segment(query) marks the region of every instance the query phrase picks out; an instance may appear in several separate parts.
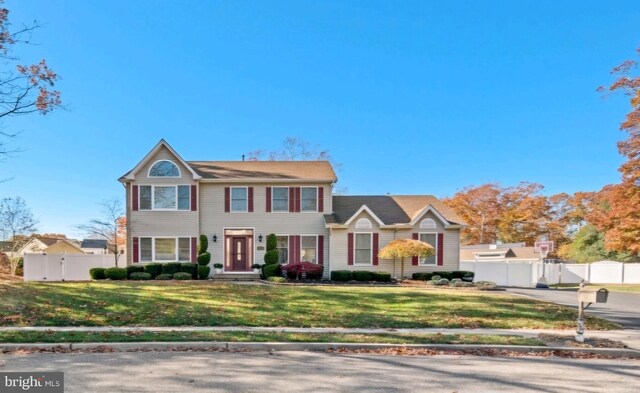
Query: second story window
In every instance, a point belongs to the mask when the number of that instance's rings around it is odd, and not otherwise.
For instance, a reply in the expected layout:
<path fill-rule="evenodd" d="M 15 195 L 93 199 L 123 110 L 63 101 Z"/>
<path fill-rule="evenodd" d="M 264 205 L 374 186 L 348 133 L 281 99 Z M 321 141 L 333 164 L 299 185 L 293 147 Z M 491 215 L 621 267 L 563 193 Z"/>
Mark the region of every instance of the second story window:
<path fill-rule="evenodd" d="M 167 160 L 162 160 L 155 163 L 149 170 L 148 177 L 180 177 L 180 171 L 178 167 L 172 162 Z"/>
<path fill-rule="evenodd" d="M 289 191 L 288 187 L 272 187 L 272 211 L 277 212 L 289 212 Z"/>
<path fill-rule="evenodd" d="M 231 187 L 231 212 L 248 212 L 248 192 L 246 187 Z"/>
<path fill-rule="evenodd" d="M 139 204 L 140 210 L 190 210 L 190 186 L 186 185 L 179 185 L 177 186 L 139 186 Z"/>
<path fill-rule="evenodd" d="M 301 212 L 317 212 L 317 196 L 318 194 L 317 187 L 301 187 Z"/>

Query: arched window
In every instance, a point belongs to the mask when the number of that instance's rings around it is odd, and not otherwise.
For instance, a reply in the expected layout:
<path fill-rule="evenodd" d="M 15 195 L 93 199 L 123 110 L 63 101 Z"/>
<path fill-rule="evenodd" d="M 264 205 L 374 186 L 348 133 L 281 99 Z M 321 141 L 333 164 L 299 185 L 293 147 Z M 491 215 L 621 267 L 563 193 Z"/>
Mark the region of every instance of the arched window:
<path fill-rule="evenodd" d="M 179 168 L 172 162 L 167 160 L 163 160 L 157 162 L 150 168 L 148 176 L 151 177 L 179 177 L 181 176 Z"/>
<path fill-rule="evenodd" d="M 366 218 L 362 218 L 356 221 L 355 228 L 358 229 L 371 229 L 372 227 L 371 221 L 368 219 Z"/>
<path fill-rule="evenodd" d="M 434 220 L 430 218 L 425 218 L 420 224 L 420 228 L 423 229 L 434 229 L 436 228 L 436 224 Z"/>

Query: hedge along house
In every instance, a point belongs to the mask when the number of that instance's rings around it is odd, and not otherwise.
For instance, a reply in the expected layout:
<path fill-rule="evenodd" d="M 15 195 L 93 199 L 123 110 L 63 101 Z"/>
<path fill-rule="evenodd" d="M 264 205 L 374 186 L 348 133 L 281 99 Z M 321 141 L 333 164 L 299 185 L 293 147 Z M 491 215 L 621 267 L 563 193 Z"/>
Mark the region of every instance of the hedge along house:
<path fill-rule="evenodd" d="M 334 170 L 328 161 L 186 161 L 163 139 L 131 170 L 119 179 L 126 191 L 127 237 L 127 264 L 155 262 L 196 261 L 198 236 L 207 235 L 213 263 L 223 263 L 223 274 L 250 276 L 254 274 L 250 265 L 263 262 L 267 234 L 276 233 L 280 264 L 305 261 L 324 265 L 325 277 L 333 270 L 367 270 L 386 271 L 395 276 L 399 270 L 398 262 L 377 259 L 378 250 L 395 238 L 413 238 L 429 242 L 436 250 L 436 256 L 408 262 L 405 271 L 408 275 L 416 271 L 457 270 L 459 266 L 459 233 L 464 224 L 453 212 L 432 196 L 332 196 L 333 185 L 338 181 Z"/>

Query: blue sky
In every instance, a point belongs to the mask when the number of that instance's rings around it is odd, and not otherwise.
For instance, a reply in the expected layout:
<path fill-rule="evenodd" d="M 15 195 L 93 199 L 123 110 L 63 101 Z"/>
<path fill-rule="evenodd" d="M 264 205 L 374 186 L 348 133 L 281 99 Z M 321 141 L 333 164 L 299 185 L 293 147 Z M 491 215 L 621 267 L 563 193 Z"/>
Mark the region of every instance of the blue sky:
<path fill-rule="evenodd" d="M 6 0 L 14 23 L 37 19 L 45 24 L 35 37 L 39 45 L 19 51 L 27 63 L 45 59 L 64 78 L 59 84 L 67 110 L 5 121 L 4 128 L 23 132 L 16 142 L 25 152 L 0 164 L 0 173 L 14 178 L 0 185 L 0 196 L 22 196 L 39 219 L 41 231 L 80 235 L 73 227 L 97 215 L 99 201 L 124 195 L 117 178 L 134 165 L 163 137 L 187 160 L 235 160 L 248 150 L 278 148 L 286 136 L 296 136 L 327 148 L 342 165 L 339 184 L 353 194 L 433 194 L 447 197 L 465 186 L 497 181 L 507 185 L 527 180 L 544 184 L 547 193 L 595 190 L 619 180 L 617 169 L 621 161 L 614 144 L 624 136 L 617 128 L 628 108 L 623 96 L 604 98 L 594 90 L 610 81 L 609 69 L 633 55 L 640 44 L 640 4 L 636 1 L 404 1 L 263 1 L 241 2 L 187 1 L 72 1 Z"/>

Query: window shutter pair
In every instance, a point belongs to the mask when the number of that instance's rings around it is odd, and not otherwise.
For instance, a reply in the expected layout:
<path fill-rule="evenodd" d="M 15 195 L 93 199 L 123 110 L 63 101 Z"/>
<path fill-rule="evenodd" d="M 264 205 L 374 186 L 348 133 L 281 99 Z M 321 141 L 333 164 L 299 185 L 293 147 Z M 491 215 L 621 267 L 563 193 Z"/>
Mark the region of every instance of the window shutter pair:
<path fill-rule="evenodd" d="M 247 212 L 254 212 L 254 187 L 247 187 L 247 203 L 248 207 Z M 231 187 L 225 187 L 224 192 L 224 204 L 225 212 L 230 212 L 231 202 Z"/>
<path fill-rule="evenodd" d="M 437 249 L 436 262 L 437 266 L 442 266 L 443 264 L 443 247 L 444 249 L 443 240 L 443 234 L 438 232 L 437 237 Z M 418 257 L 413 257 L 412 260 L 412 265 L 416 266 L 419 264 L 418 261 Z M 419 234 L 417 233 L 413 233 L 413 239 L 415 240 L 419 240 Z"/>
<path fill-rule="evenodd" d="M 379 251 L 379 233 L 372 233 L 372 264 L 376 267 L 379 263 L 379 259 L 378 255 Z M 354 265 L 355 254 L 354 239 L 354 233 L 348 233 L 348 265 Z"/>
<path fill-rule="evenodd" d="M 290 187 L 289 190 L 289 212 L 300 212 L 301 198 L 301 191 L 300 187 Z"/>
<path fill-rule="evenodd" d="M 133 184 L 132 189 L 132 211 L 139 211 L 139 186 Z M 197 211 L 197 185 L 192 185 L 190 189 L 190 211 Z"/>

